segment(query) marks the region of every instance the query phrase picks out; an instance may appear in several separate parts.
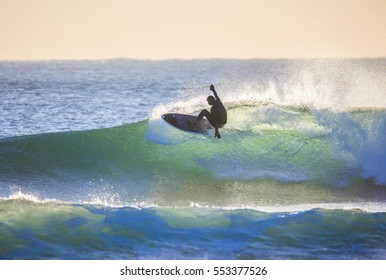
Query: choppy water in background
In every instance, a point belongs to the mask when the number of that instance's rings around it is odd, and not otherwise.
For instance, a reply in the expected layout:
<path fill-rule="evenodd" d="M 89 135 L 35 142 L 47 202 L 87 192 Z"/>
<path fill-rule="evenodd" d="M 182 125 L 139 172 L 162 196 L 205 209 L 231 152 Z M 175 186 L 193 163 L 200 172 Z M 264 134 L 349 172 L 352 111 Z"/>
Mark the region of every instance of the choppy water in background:
<path fill-rule="evenodd" d="M 0 259 L 339 259 L 386 259 L 386 59 L 336 60 L 197 60 L 143 61 L 127 60 L 79 61 L 0 62 L 0 216 Z M 212 131 L 207 135 L 188 134 L 172 128 L 160 119 L 161 114 L 170 112 L 196 114 L 205 107 L 209 84 L 214 84 L 228 111 L 229 122 L 222 132 L 222 140 L 214 139 Z"/>

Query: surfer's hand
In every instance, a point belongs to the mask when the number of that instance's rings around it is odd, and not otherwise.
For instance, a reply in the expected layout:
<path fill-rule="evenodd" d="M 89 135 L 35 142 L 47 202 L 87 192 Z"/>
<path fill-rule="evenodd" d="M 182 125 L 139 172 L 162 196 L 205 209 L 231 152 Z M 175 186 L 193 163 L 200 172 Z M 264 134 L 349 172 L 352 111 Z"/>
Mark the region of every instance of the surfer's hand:
<path fill-rule="evenodd" d="M 217 131 L 215 133 L 215 138 L 216 138 L 220 139 L 221 137 L 220 133 Z"/>
<path fill-rule="evenodd" d="M 212 91 L 214 91 L 214 86 L 212 85 L 211 84 L 209 89 Z"/>

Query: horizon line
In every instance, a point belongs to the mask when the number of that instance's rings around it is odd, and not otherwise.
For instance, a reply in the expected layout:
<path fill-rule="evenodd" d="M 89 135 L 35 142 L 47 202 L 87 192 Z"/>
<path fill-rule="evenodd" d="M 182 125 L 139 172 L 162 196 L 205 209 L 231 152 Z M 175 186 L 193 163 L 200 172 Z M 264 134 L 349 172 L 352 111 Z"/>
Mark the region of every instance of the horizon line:
<path fill-rule="evenodd" d="M 43 59 L 35 58 L 30 58 L 26 59 L 20 58 L 16 58 L 4 59 L 0 58 L 0 62 L 37 62 L 60 61 L 97 61 L 120 60 L 145 61 L 183 61 L 206 60 L 238 60 L 242 61 L 253 60 L 352 60 L 375 59 L 386 59 L 386 56 L 326 56 L 314 57 L 261 57 L 241 58 L 233 57 L 235 58 L 225 57 L 199 58 L 201 57 L 193 58 L 140 58 L 120 57 L 98 58 L 41 58 Z"/>

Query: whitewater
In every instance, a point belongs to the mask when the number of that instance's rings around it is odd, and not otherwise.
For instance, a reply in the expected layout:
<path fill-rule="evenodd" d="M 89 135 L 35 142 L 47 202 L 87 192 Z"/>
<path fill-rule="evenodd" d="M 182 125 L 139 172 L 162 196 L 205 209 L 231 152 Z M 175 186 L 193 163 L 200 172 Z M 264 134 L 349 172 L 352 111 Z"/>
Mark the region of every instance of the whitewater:
<path fill-rule="evenodd" d="M 0 259 L 386 259 L 386 211 L 386 59 L 266 60 L 183 60 L 143 61 L 137 60 L 0 62 L 0 128 Z M 221 130 L 222 140 L 215 139 L 213 130 L 204 135 L 186 133 L 173 128 L 160 118 L 165 113 L 198 114 L 201 109 L 208 108 L 206 101 L 210 84 L 214 84 L 228 112 L 228 124 Z"/>

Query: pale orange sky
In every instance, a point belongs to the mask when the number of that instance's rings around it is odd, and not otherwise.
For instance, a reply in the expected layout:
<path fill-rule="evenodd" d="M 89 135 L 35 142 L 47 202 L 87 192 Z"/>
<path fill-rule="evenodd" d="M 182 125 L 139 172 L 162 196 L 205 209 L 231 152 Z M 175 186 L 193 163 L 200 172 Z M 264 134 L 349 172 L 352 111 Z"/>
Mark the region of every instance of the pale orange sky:
<path fill-rule="evenodd" d="M 97 59 L 114 58 L 159 59 L 178 58 L 182 59 L 201 58 L 291 58 L 332 57 L 386 57 L 386 0 L 2 0 L 1 0 L 0 1 L 0 60 L 41 59 Z"/>

